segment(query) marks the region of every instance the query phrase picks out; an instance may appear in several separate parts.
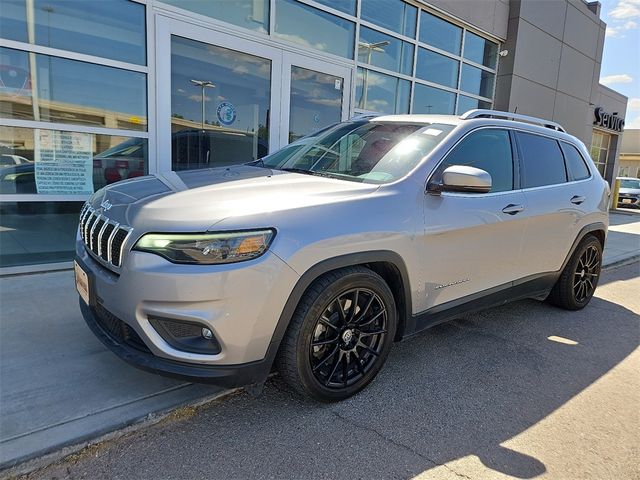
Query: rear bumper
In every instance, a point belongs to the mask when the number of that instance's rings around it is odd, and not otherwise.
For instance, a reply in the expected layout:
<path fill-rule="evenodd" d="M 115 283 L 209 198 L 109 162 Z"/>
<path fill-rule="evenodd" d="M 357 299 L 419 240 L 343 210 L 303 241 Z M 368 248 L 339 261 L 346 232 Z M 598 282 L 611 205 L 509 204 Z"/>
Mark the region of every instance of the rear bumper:
<path fill-rule="evenodd" d="M 238 365 L 206 365 L 189 363 L 166 359 L 154 355 L 143 347 L 136 347 L 136 342 L 127 341 L 115 334 L 99 320 L 95 307 L 90 307 L 80 298 L 80 308 L 87 325 L 103 344 L 124 361 L 142 370 L 191 382 L 212 384 L 227 388 L 259 383 L 265 380 L 269 373 L 272 364 L 267 359 Z"/>

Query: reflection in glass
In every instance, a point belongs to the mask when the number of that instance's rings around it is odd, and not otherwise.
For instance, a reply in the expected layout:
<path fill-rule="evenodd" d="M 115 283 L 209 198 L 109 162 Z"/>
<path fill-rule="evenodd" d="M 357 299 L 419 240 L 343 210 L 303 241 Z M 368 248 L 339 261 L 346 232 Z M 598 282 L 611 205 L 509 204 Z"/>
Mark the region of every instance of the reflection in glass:
<path fill-rule="evenodd" d="M 56 194 L 85 196 L 113 182 L 144 175 L 148 172 L 147 140 L 139 138 L 28 128 L 1 126 L 0 131 L 0 194 Z"/>
<path fill-rule="evenodd" d="M 410 83 L 409 81 L 361 68 L 358 68 L 358 75 L 356 87 L 356 108 L 375 112 L 391 114 L 397 114 L 408 113 L 409 109 Z"/>
<path fill-rule="evenodd" d="M 264 0 L 160 0 L 166 3 L 203 15 L 214 18 L 249 29 L 267 33 L 269 29 L 269 0 Z"/>
<path fill-rule="evenodd" d="M 3 37 L 29 43 L 29 30 L 36 44 L 49 47 L 139 64 L 146 64 L 146 52 L 145 5 L 126 0 L 111 0 L 89 1 L 67 0 L 2 0 L 2 15 L 0 15 L 0 29 Z M 30 8 L 34 19 L 34 25 L 27 25 L 27 12 Z"/>
<path fill-rule="evenodd" d="M 295 66 L 291 68 L 291 92 L 289 126 L 289 143 L 303 136 L 316 132 L 325 127 L 341 121 L 343 78 L 318 72 Z"/>
<path fill-rule="evenodd" d="M 411 38 L 415 38 L 417 15 L 417 8 L 400 0 L 362 0 L 361 11 L 361 18 L 365 20 Z"/>
<path fill-rule="evenodd" d="M 354 51 L 355 27 L 354 23 L 292 0 L 276 0 L 276 9 L 275 34 L 282 39 L 305 46 L 348 58 L 353 59 Z"/>
<path fill-rule="evenodd" d="M 416 70 L 416 76 L 425 80 L 454 88 L 457 88 L 458 76 L 458 71 L 460 62 L 444 55 L 439 54 L 423 48 L 419 48 Z"/>
<path fill-rule="evenodd" d="M 421 84 L 416 83 L 414 89 L 412 113 L 441 114 L 453 114 L 455 105 L 456 94 L 436 88 Z"/>
<path fill-rule="evenodd" d="M 173 36 L 171 43 L 171 90 L 172 170 L 181 170 L 238 164 L 257 159 L 267 154 L 269 137 L 268 126 L 269 116 L 271 61 L 263 58 L 208 44 Z M 204 88 L 200 82 L 208 82 Z"/>
<path fill-rule="evenodd" d="M 477 95 L 489 98 L 492 98 L 493 94 L 494 80 L 494 74 L 488 72 L 484 70 L 463 63 L 460 89 L 466 92 Z"/>
<path fill-rule="evenodd" d="M 314 0 L 318 3 L 323 4 L 330 7 L 348 14 L 355 16 L 356 10 L 356 0 Z"/>
<path fill-rule="evenodd" d="M 364 63 L 376 66 L 408 75 L 412 75 L 413 59 L 413 45 L 390 36 L 376 31 L 361 25 L 360 32 L 360 38 L 358 44 L 358 61 Z"/>
<path fill-rule="evenodd" d="M 477 109 L 491 109 L 491 102 L 489 102 L 462 95 L 459 95 L 457 108 L 456 113 L 460 115 L 470 110 Z"/>
<path fill-rule="evenodd" d="M 452 53 L 456 55 L 460 55 L 462 35 L 462 28 L 448 22 L 425 11 L 421 11 L 419 40 L 430 45 L 445 51 Z"/>
<path fill-rule="evenodd" d="M 146 130 L 147 119 L 146 114 L 146 74 L 56 57 L 23 52 L 11 49 L 0 48 L 1 75 L 4 85 L 0 84 L 0 113 L 3 117 L 98 126 L 123 129 Z M 37 83 L 29 79 L 29 55 L 35 58 Z M 37 86 L 37 93 L 32 88 L 34 82 Z"/>
<path fill-rule="evenodd" d="M 78 216 L 84 202 L 0 202 L 0 267 L 6 267 L 68 261 L 73 259 L 75 251 L 75 237 L 78 224 Z"/>
<path fill-rule="evenodd" d="M 479 36 L 467 31 L 465 35 L 464 58 L 476 63 L 483 65 L 490 68 L 495 68 L 497 59 L 497 44 L 489 41 Z"/>

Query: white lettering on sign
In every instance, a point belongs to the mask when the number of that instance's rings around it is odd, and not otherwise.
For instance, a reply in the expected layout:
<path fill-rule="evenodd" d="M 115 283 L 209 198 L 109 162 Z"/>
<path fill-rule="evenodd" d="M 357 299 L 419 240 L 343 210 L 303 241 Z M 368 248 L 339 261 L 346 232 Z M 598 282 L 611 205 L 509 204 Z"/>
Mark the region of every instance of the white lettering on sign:
<path fill-rule="evenodd" d="M 93 136 L 89 134 L 73 132 L 66 132 L 47 130 L 35 130 L 35 175 L 37 192 L 43 194 L 87 195 L 93 193 Z"/>

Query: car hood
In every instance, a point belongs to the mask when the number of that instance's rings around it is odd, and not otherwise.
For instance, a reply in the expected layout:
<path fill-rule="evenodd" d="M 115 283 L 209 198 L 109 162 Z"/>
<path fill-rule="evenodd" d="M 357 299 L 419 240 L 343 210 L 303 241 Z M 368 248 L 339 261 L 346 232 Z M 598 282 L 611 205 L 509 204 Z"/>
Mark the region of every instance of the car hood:
<path fill-rule="evenodd" d="M 91 200 L 92 206 L 109 218 L 142 232 L 207 231 L 226 218 L 253 215 L 263 216 L 266 222 L 273 223 L 275 215 L 281 212 L 322 204 L 338 202 L 374 192 L 380 186 L 329 178 L 242 165 L 231 167 L 151 175 L 112 184 L 95 193 Z M 266 223 L 257 227 L 276 226 Z"/>

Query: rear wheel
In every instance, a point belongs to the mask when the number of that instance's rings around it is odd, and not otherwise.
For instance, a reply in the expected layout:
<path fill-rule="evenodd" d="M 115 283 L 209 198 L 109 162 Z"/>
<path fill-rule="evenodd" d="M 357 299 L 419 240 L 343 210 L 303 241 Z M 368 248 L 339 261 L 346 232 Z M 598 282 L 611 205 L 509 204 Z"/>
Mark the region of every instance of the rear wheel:
<path fill-rule="evenodd" d="M 325 275 L 312 284 L 300 301 L 281 346 L 278 358 L 278 368 L 283 378 L 296 390 L 317 400 L 329 402 L 345 399 L 359 391 L 372 381 L 384 363 L 392 345 L 397 323 L 396 307 L 392 293 L 383 279 L 372 271 L 363 267 L 349 267 Z"/>
<path fill-rule="evenodd" d="M 591 299 L 595 291 L 601 271 L 602 255 L 602 247 L 600 242 L 594 235 L 587 235 L 582 241 L 570 259 L 548 298 L 549 302 L 559 307 L 569 310 L 578 310 L 586 306 Z"/>

